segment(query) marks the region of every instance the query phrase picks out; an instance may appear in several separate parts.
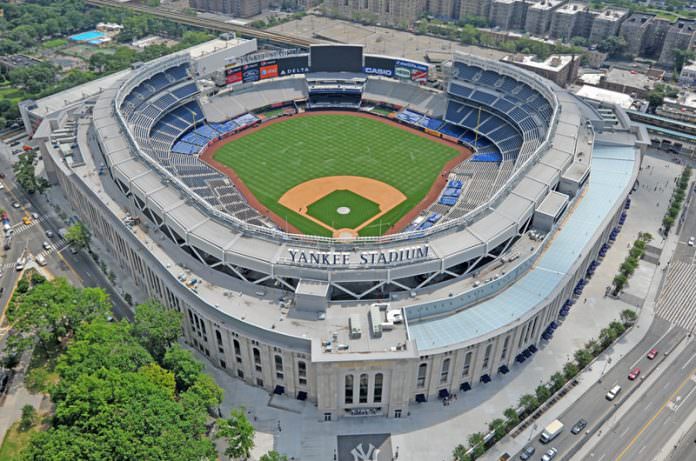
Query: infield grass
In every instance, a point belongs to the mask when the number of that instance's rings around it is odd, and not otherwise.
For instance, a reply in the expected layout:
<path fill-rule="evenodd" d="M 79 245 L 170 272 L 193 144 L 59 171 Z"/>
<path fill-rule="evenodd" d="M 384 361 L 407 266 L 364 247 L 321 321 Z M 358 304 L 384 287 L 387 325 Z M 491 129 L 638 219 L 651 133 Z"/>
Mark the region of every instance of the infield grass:
<path fill-rule="evenodd" d="M 225 144 L 214 155 L 215 160 L 233 169 L 262 204 L 306 234 L 330 236 L 329 230 L 278 203 L 279 198 L 292 187 L 312 179 L 329 176 L 361 176 L 380 180 L 398 189 L 407 197 L 405 201 L 359 232 L 362 236 L 382 234 L 424 198 L 445 164 L 460 153 L 457 149 L 377 120 L 348 114 L 319 114 L 302 117 L 292 117 L 270 125 Z"/>
<path fill-rule="evenodd" d="M 379 205 L 366 198 L 347 190 L 336 190 L 308 206 L 307 214 L 325 223 L 335 229 L 340 229 L 345 228 L 352 229 L 356 228 L 363 223 L 380 212 Z M 351 211 L 347 214 L 342 214 L 338 213 L 338 207 L 347 207 Z"/>

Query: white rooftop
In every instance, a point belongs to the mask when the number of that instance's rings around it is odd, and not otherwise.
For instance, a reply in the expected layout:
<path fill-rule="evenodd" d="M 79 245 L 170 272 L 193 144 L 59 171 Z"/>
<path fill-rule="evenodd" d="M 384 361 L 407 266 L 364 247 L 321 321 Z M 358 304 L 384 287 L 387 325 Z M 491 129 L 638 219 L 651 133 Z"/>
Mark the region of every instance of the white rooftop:
<path fill-rule="evenodd" d="M 578 96 L 590 99 L 595 101 L 604 102 L 612 104 L 616 104 L 625 109 L 630 109 L 634 101 L 634 100 L 631 96 L 618 92 L 587 85 L 583 85 L 580 90 L 576 94 Z"/>
<path fill-rule="evenodd" d="M 514 64 L 521 64 L 526 66 L 544 70 L 558 71 L 570 63 L 574 57 L 573 55 L 552 55 L 540 62 L 534 55 L 510 55 L 503 58 L 502 61 Z M 579 59 L 579 56 L 575 56 L 575 59 Z"/>

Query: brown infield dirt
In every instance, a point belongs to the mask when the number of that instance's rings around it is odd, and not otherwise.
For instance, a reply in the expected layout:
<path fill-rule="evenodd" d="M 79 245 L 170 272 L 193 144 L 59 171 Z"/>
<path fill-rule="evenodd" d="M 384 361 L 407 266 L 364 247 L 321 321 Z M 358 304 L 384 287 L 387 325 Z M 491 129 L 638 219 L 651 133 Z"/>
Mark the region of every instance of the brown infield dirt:
<path fill-rule="evenodd" d="M 407 126 L 396 121 L 379 116 L 363 112 L 343 111 L 316 111 L 292 115 L 292 117 L 302 117 L 324 115 L 349 115 L 378 120 L 383 123 L 392 125 L 408 132 L 457 149 L 461 153 L 446 163 L 424 198 L 385 232 L 385 235 L 398 233 L 407 226 L 424 210 L 436 200 L 447 183 L 449 172 L 460 163 L 472 155 L 473 151 L 463 146 Z M 279 117 L 272 120 L 261 123 L 224 138 L 207 146 L 199 156 L 200 160 L 229 177 L 236 187 L 247 201 L 249 205 L 268 218 L 282 230 L 290 233 L 303 234 L 300 230 L 264 206 L 255 196 L 233 169 L 215 160 L 214 156 L 218 150 L 228 143 L 273 124 L 285 121 L 288 117 Z M 358 227 L 356 231 L 373 221 L 387 211 L 383 211 Z M 327 194 L 317 191 L 316 199 L 308 203 L 313 203 Z M 298 213 L 306 218 L 312 218 L 305 213 Z M 341 229 L 339 233 L 344 233 L 347 229 Z M 302 185 L 297 185 L 290 191 Z M 328 228 L 325 224 L 321 225 Z"/>

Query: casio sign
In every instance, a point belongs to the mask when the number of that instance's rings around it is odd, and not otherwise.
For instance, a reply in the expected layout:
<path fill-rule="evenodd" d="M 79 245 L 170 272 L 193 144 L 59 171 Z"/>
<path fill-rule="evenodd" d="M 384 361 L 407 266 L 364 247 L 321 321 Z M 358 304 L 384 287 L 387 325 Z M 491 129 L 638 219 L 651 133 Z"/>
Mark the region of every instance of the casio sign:
<path fill-rule="evenodd" d="M 363 71 L 367 74 L 378 75 L 382 76 L 391 77 L 393 76 L 393 71 L 389 69 L 385 69 L 370 67 L 365 67 Z"/>

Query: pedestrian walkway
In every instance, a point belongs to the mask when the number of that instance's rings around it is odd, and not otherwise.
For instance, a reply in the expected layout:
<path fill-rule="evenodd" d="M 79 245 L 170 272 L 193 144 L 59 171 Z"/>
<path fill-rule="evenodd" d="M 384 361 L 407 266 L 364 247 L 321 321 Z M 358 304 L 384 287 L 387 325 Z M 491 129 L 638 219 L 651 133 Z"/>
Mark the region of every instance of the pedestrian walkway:
<path fill-rule="evenodd" d="M 36 224 L 41 222 L 45 220 L 45 217 L 41 216 L 31 220 L 29 224 L 27 224 L 21 221 L 17 223 L 12 226 L 12 231 L 14 235 L 20 234 L 26 231 L 30 228 Z"/>
<path fill-rule="evenodd" d="M 696 293 L 693 289 L 696 285 L 696 265 L 677 261 L 672 261 L 667 272 L 664 284 L 662 295 L 657 303 L 656 312 L 659 316 L 689 331 L 693 331 L 696 326 Z"/>

